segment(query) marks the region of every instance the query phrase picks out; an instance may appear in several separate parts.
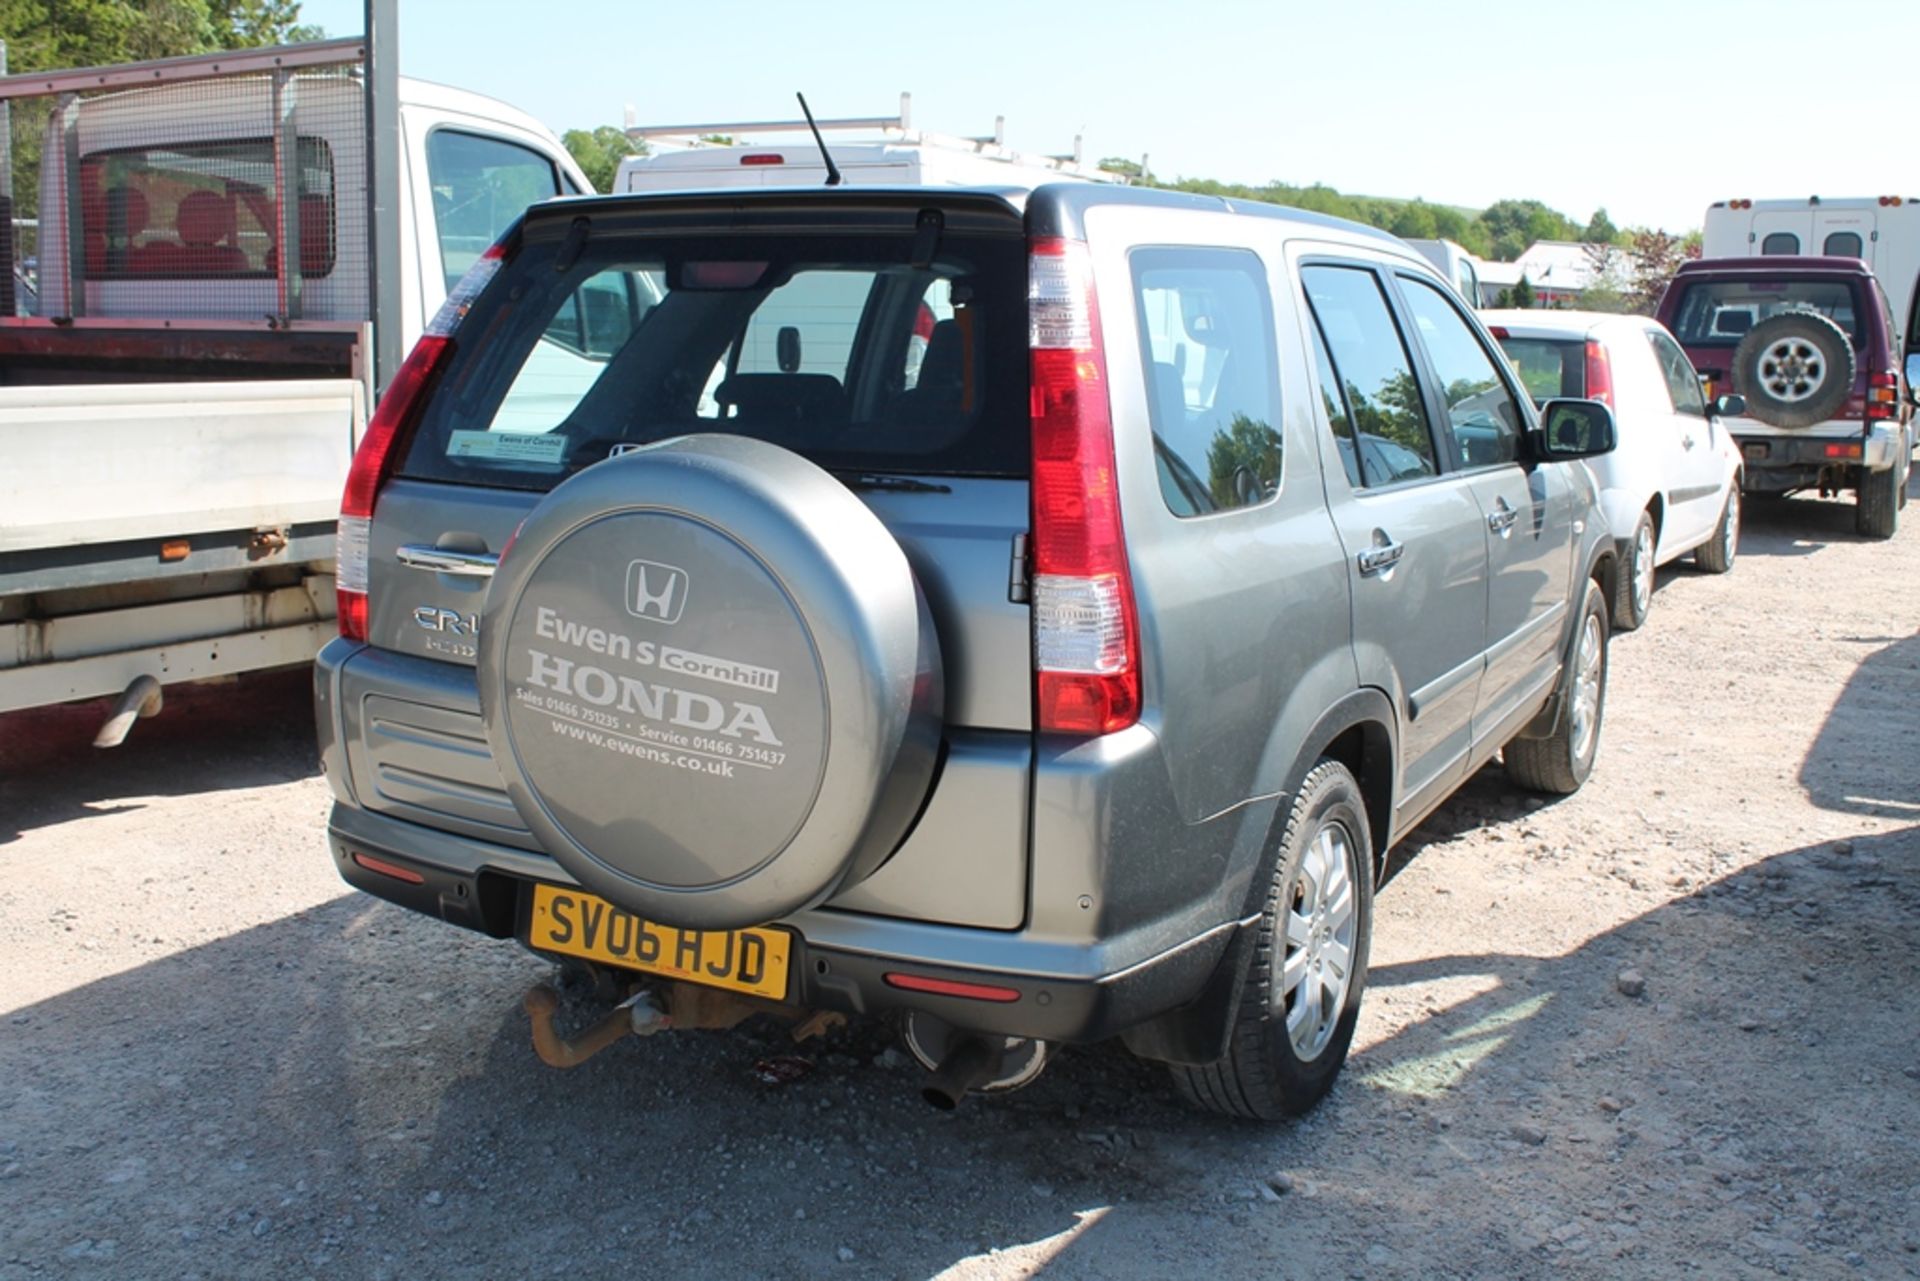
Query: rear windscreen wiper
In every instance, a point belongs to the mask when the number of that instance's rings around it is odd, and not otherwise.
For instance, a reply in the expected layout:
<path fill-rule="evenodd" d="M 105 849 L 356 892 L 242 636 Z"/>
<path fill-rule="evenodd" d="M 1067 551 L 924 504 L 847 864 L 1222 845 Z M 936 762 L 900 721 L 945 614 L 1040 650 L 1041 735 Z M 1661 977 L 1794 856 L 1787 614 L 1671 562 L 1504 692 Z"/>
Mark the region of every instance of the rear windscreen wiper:
<path fill-rule="evenodd" d="M 851 489 L 909 493 L 951 493 L 951 486 L 905 476 L 860 473 L 851 475 L 839 473 L 838 478 Z"/>

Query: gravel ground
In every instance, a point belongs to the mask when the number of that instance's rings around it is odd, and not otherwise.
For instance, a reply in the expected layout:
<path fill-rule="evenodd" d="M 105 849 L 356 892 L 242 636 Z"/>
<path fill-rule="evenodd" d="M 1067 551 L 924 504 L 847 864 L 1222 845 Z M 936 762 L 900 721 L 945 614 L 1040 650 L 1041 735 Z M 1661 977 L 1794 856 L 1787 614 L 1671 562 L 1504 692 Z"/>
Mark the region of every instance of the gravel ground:
<path fill-rule="evenodd" d="M 631 1039 L 568 1074 L 544 1068 L 531 1053 L 519 996 L 549 969 L 534 956 L 347 893 L 328 861 L 303 674 L 181 693 L 110 756 L 88 748 L 94 713 L 63 710 L 0 719 L 0 1278 L 338 1276 L 1011 1277 L 1920 1277 L 1920 560 L 1920 529 L 1884 545 L 1856 541 L 1846 505 L 1799 500 L 1755 508 L 1732 576 L 1665 570 L 1647 629 L 1617 640 L 1601 764 L 1581 795 L 1552 805 L 1520 796 L 1491 765 L 1401 848 L 1379 902 L 1372 987 L 1349 1071 L 1322 1109 L 1291 1127 L 1237 1127 L 1182 1110 L 1163 1075 L 1109 1045 L 1069 1050 L 1031 1090 L 943 1115 L 927 1109 L 883 1026 L 857 1024 L 807 1048 L 813 1072 L 777 1089 L 756 1082 L 755 1061 L 788 1050 L 776 1028 Z"/>

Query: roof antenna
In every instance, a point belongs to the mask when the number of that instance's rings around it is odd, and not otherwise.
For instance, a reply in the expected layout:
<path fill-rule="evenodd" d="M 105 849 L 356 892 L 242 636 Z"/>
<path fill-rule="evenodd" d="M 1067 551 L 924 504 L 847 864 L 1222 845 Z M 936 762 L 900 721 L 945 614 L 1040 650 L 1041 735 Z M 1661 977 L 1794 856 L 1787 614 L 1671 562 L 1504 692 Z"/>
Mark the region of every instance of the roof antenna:
<path fill-rule="evenodd" d="M 827 174 L 826 185 L 831 186 L 842 185 L 843 178 L 822 138 L 803 94 L 797 92 L 796 96 L 824 161 Z"/>

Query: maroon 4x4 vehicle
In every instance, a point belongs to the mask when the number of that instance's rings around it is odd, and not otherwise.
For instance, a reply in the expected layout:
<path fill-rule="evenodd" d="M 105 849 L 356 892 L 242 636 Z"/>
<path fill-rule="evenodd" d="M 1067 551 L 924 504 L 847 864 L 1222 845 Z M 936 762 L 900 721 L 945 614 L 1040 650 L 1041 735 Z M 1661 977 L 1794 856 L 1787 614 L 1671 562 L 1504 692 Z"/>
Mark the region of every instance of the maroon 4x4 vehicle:
<path fill-rule="evenodd" d="M 1866 537 L 1891 538 L 1904 503 L 1914 441 L 1913 409 L 1902 380 L 1897 331 L 1886 296 L 1865 262 L 1854 258 L 1766 256 L 1699 260 L 1683 264 L 1661 300 L 1656 317 L 1674 333 L 1708 386 L 1707 395 L 1733 391 L 1746 399 L 1746 417 L 1732 424 L 1745 461 L 1743 488 L 1776 496 L 1815 488 L 1823 495 L 1852 490 L 1856 496 L 1856 529 Z"/>

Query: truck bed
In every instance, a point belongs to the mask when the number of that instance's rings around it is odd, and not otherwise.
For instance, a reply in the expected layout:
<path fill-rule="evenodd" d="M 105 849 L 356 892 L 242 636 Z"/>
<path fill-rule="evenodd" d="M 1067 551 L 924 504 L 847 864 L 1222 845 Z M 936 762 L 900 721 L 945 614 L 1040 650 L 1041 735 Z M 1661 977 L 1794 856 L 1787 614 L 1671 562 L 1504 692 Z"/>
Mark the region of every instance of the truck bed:
<path fill-rule="evenodd" d="M 219 531 L 270 528 L 334 519 L 353 446 L 365 417 L 364 391 L 357 380 L 342 378 L 280 381 L 175 382 L 0 387 L 0 459 L 0 554 L 147 538 L 165 540 Z"/>

